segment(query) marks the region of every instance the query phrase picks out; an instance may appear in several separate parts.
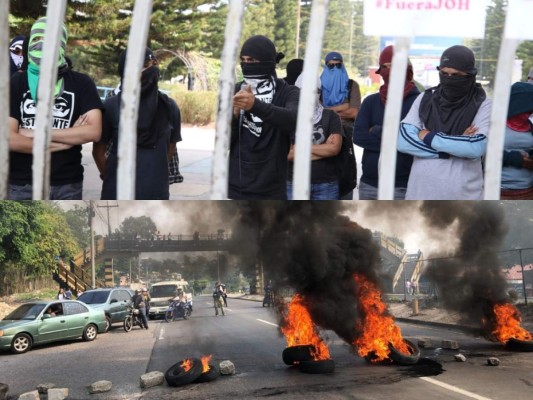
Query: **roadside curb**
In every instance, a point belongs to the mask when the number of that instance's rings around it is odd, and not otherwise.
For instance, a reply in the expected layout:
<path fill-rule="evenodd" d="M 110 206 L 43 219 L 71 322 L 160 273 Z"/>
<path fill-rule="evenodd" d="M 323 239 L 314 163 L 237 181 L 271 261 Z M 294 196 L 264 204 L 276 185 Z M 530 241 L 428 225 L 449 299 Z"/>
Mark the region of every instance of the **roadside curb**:
<path fill-rule="evenodd" d="M 464 333 L 472 334 L 476 335 L 480 334 L 480 329 L 469 326 L 453 324 L 430 321 L 421 320 L 402 317 L 395 317 L 395 320 L 401 322 L 415 324 L 419 325 L 423 325 L 441 328 L 453 330 L 458 330 Z"/>

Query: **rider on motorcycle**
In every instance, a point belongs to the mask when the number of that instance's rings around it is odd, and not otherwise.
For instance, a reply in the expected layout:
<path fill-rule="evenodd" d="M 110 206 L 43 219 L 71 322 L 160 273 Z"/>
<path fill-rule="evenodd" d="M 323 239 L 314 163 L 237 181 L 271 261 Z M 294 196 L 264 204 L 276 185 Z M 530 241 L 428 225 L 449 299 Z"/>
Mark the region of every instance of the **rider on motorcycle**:
<path fill-rule="evenodd" d="M 146 306 L 144 297 L 142 294 L 141 290 L 137 289 L 135 292 L 135 294 L 132 298 L 133 307 L 139 310 L 139 312 L 141 319 L 143 325 L 145 329 L 149 329 L 148 326 L 148 322 L 146 314 Z"/>

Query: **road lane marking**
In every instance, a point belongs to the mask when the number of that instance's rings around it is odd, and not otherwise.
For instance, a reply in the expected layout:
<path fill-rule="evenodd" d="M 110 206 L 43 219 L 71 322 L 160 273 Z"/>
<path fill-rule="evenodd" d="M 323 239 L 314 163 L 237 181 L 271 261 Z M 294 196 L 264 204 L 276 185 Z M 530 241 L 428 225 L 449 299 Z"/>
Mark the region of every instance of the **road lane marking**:
<path fill-rule="evenodd" d="M 279 325 L 260 319 L 258 319 L 256 320 L 265 324 L 277 327 L 279 327 Z"/>
<path fill-rule="evenodd" d="M 448 384 L 439 381 L 428 377 L 420 377 L 420 379 L 438 386 L 456 393 L 461 394 L 470 398 L 478 400 L 490 400 L 492 399 L 482 396 L 478 395 Z"/>
<path fill-rule="evenodd" d="M 162 327 L 160 329 L 159 339 L 158 337 L 159 340 L 163 340 L 164 338 L 165 329 L 166 328 Z"/>

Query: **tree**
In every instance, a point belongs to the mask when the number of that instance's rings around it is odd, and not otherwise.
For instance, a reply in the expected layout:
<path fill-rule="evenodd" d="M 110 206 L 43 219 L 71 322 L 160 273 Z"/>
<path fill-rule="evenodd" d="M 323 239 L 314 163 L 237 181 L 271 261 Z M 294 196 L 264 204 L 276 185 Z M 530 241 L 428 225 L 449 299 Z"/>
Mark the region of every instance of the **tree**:
<path fill-rule="evenodd" d="M 273 4 L 275 9 L 274 22 L 275 20 L 274 35 L 272 39 L 276 46 L 278 52 L 282 52 L 286 55 L 282 65 L 286 65 L 291 59 L 295 58 L 296 38 L 296 26 L 297 2 L 301 0 L 274 0 Z"/>
<path fill-rule="evenodd" d="M 51 203 L 41 202 L 26 202 L 4 201 L 0 203 L 0 275 L 2 279 L 0 283 L 0 293 L 18 280 L 52 275 L 59 258 L 68 259 L 78 252 L 77 244 L 62 212 Z"/>
<path fill-rule="evenodd" d="M 151 217 L 142 216 L 140 217 L 129 217 L 124 220 L 123 221 L 120 226 L 114 233 L 123 236 L 121 237 L 130 238 L 134 238 L 138 235 L 144 239 L 149 239 L 157 232 L 157 228 Z"/>
<path fill-rule="evenodd" d="M 70 209 L 63 212 L 68 225 L 77 242 L 79 248 L 84 249 L 90 247 L 90 229 L 88 221 L 89 219 L 89 209 L 86 207 L 81 207 L 75 204 L 74 209 Z"/>

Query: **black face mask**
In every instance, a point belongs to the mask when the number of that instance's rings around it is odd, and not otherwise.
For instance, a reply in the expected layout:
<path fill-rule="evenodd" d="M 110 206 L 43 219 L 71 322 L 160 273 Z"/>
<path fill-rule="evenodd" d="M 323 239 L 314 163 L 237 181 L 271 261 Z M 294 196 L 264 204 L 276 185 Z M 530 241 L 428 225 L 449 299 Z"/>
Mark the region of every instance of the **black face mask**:
<path fill-rule="evenodd" d="M 141 95 L 146 94 L 158 89 L 158 83 L 160 76 L 160 71 L 158 67 L 152 66 L 142 72 L 141 79 Z"/>
<path fill-rule="evenodd" d="M 241 67 L 243 74 L 244 78 L 257 79 L 264 79 L 274 75 L 275 71 L 275 63 L 271 62 L 263 62 L 247 63 L 241 62 Z"/>
<path fill-rule="evenodd" d="M 466 96 L 471 90 L 476 81 L 475 75 L 457 76 L 448 76 L 441 73 L 439 74 L 440 80 L 440 85 L 442 89 L 443 93 L 445 97 L 448 101 L 453 102 L 457 101 Z"/>

